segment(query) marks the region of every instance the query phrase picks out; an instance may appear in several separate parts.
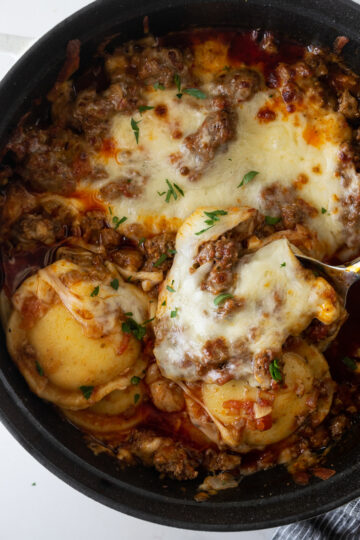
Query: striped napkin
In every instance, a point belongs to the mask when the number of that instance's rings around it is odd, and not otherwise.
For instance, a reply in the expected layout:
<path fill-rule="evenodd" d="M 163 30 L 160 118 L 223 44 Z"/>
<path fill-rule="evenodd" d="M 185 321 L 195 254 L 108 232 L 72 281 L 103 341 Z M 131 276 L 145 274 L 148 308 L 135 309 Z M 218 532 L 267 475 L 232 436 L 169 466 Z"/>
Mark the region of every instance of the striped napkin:
<path fill-rule="evenodd" d="M 360 540 L 360 498 L 335 510 L 311 519 L 295 523 L 279 528 L 275 533 L 272 540 Z"/>

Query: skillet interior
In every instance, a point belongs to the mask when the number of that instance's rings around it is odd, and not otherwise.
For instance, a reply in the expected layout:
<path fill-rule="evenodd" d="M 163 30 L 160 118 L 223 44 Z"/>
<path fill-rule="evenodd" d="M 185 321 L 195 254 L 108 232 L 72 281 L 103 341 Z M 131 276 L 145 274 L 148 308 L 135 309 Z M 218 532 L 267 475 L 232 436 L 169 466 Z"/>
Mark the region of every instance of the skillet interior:
<path fill-rule="evenodd" d="M 82 434 L 57 415 L 56 410 L 33 395 L 6 352 L 3 335 L 1 335 L 0 378 L 0 412 L 3 422 L 24 447 L 48 468 L 69 484 L 91 497 L 118 510 L 144 519 L 178 527 L 208 530 L 244 530 L 275 526 L 319 514 L 360 495 L 360 449 L 356 445 L 360 432 L 359 426 L 355 426 L 347 438 L 330 453 L 328 463 L 335 467 L 337 474 L 326 482 L 314 479 L 307 487 L 296 486 L 283 468 L 277 468 L 245 478 L 237 489 L 220 492 L 218 496 L 200 504 L 193 500 L 198 481 L 181 484 L 168 479 L 161 481 L 156 471 L 140 467 L 121 470 L 114 460 L 103 454 L 97 457 L 85 446 Z M 150 31 L 156 35 L 191 26 L 234 26 L 246 29 L 260 27 L 287 34 L 300 41 L 331 45 L 337 35 L 347 35 L 351 40 L 345 49 L 345 60 L 355 70 L 360 71 L 360 7 L 348 0 L 319 0 L 311 2 L 311 8 L 307 0 L 227 0 L 190 1 L 185 0 L 129 1 L 101 0 L 90 5 L 63 22 L 33 46 L 4 79 L 0 87 L 1 118 L 0 147 L 22 114 L 28 109 L 33 97 L 43 94 L 52 84 L 60 67 L 68 40 L 78 38 L 83 42 L 82 61 L 86 59 L 105 36 L 116 34 L 119 41 L 142 37 L 143 29 L 142 22 L 144 15 L 149 15 Z"/>

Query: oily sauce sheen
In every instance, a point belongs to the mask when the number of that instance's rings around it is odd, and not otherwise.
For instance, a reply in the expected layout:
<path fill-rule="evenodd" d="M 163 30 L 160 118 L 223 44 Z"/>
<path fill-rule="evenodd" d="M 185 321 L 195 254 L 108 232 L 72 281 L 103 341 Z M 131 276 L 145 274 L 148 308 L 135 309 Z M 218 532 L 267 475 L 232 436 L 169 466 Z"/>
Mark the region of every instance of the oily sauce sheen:
<path fill-rule="evenodd" d="M 330 447 L 339 441 L 360 409 L 359 375 L 360 371 L 360 284 L 354 286 L 345 309 L 330 283 L 301 266 L 294 253 L 294 247 L 314 257 L 344 264 L 360 251 L 360 150 L 356 128 L 359 116 L 360 78 L 344 66 L 338 53 L 299 44 L 260 30 L 217 29 L 192 30 L 120 44 L 118 38 L 103 43 L 95 57 L 83 61 L 78 40 L 69 42 L 66 61 L 51 91 L 22 119 L 2 152 L 0 214 L 3 323 L 10 355 L 35 394 L 57 406 L 61 414 L 124 464 L 153 466 L 160 473 L 183 482 L 208 475 L 238 482 L 241 476 L 284 463 L 297 483 L 306 484 L 312 475 L 329 478 L 335 471 L 319 466 Z"/>

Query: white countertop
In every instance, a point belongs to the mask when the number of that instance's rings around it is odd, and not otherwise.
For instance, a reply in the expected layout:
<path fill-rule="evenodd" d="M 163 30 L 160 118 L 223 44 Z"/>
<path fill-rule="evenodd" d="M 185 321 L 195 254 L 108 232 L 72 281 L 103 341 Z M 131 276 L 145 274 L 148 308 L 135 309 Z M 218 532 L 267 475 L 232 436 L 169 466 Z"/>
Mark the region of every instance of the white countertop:
<path fill-rule="evenodd" d="M 186 531 L 149 523 L 121 514 L 98 503 L 79 493 L 49 472 L 24 450 L 0 423 L 0 540 L 98 540 L 106 535 L 111 539 L 134 540 L 140 538 L 150 540 L 224 540 L 224 533 L 213 533 L 193 531 Z M 36 39 L 73 12 L 88 4 L 86 0 L 0 0 L 0 79 L 12 65 L 20 52 L 32 42 L 31 38 Z M 226 533 L 226 540 L 270 540 L 275 529 L 268 529 L 254 532 L 234 533 Z"/>

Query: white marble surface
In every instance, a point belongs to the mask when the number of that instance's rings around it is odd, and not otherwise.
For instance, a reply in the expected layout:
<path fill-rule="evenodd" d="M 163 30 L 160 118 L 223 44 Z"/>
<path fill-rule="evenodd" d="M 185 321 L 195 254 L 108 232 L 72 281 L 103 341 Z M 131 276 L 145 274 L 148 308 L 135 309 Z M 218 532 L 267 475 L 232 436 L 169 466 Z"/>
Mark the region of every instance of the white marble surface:
<path fill-rule="evenodd" d="M 193 531 L 183 531 L 149 523 L 121 514 L 98 503 L 79 493 L 49 472 L 25 451 L 0 423 L 0 540 L 74 540 L 97 540 L 106 536 L 112 539 L 134 540 L 140 538 L 150 540 L 224 540 L 224 533 L 213 533 Z M 90 2 L 84 0 L 0 0 L 0 80 L 18 56 L 29 44 L 67 16 Z M 270 540 L 275 529 L 269 529 L 260 531 L 237 533 L 226 533 L 226 540 Z"/>

